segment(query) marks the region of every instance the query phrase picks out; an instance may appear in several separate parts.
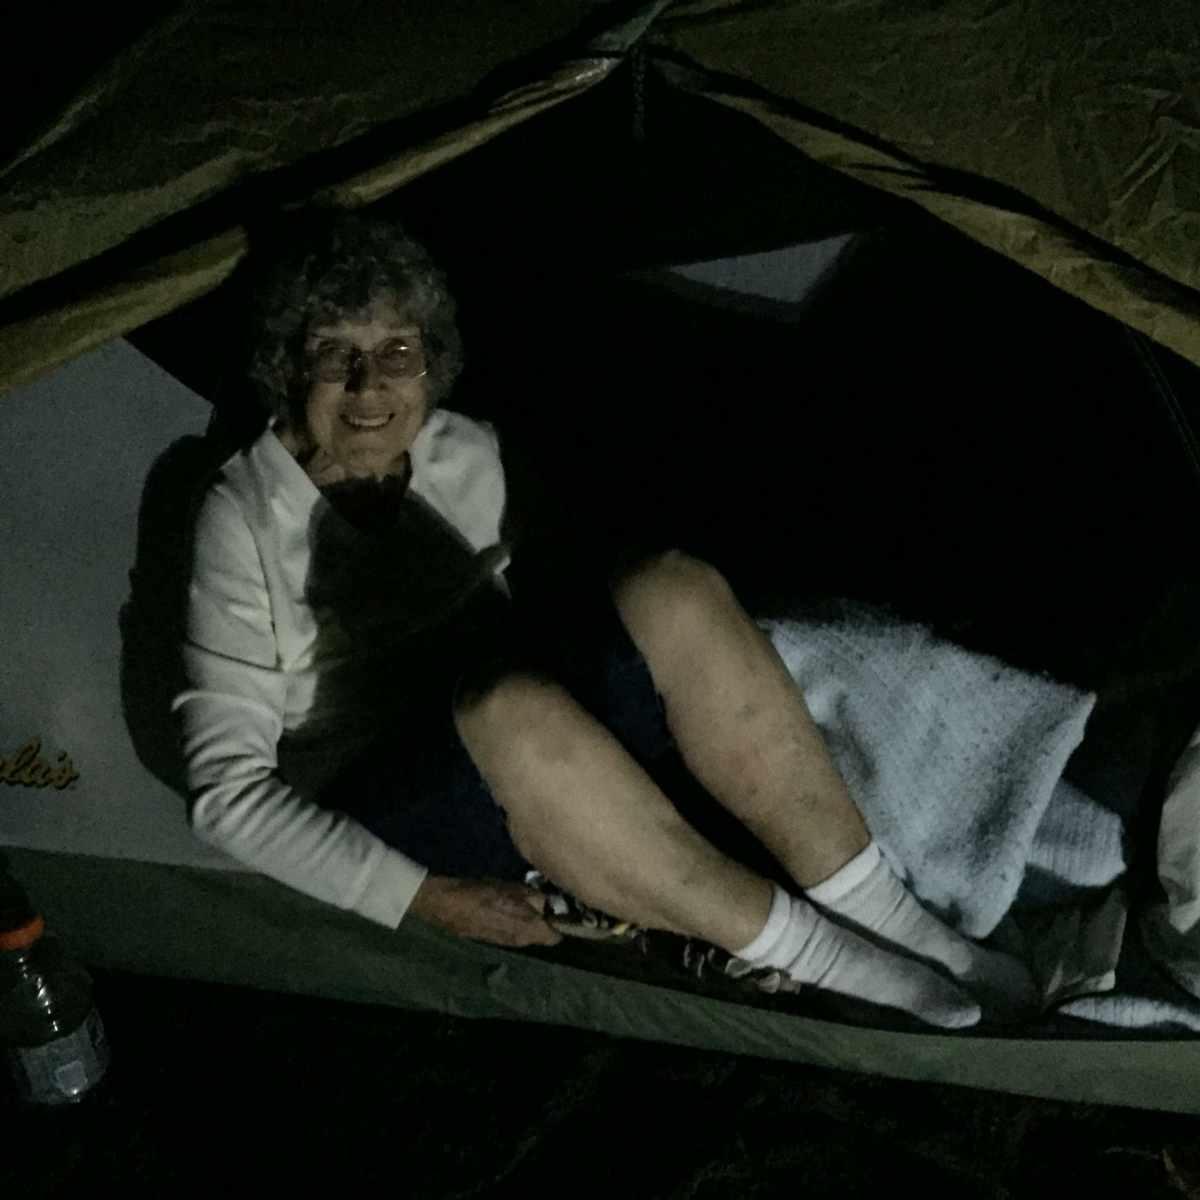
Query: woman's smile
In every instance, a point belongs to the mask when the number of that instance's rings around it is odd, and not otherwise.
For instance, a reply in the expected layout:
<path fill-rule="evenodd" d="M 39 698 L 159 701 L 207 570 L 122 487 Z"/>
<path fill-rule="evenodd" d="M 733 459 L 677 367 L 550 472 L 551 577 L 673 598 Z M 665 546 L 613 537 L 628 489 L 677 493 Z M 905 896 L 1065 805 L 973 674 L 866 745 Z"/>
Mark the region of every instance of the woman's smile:
<path fill-rule="evenodd" d="M 342 413 L 340 419 L 357 431 L 372 431 L 380 429 L 390 423 L 394 416 L 393 412 L 376 416 L 371 416 L 356 414 Z"/>
<path fill-rule="evenodd" d="M 425 372 L 413 376 L 404 372 L 404 353 L 421 353 L 421 330 L 409 320 L 401 317 L 390 303 L 380 301 L 363 314 L 313 326 L 308 333 L 308 353 L 313 366 L 302 427 L 292 430 L 284 443 L 304 461 L 306 470 L 320 488 L 352 479 L 381 479 L 403 469 L 407 454 L 423 424 L 427 409 Z"/>

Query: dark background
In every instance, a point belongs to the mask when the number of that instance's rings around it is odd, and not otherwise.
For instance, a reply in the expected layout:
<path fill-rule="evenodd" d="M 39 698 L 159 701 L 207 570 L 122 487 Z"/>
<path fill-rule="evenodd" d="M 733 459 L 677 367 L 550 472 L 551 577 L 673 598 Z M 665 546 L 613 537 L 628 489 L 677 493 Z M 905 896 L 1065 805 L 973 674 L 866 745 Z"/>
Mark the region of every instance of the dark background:
<path fill-rule="evenodd" d="M 953 1200 L 1169 1200 L 1200 1180 L 1195 1118 L 1038 1101 L 928 1084 L 909 1084 L 541 1026 L 485 1021 L 103 973 L 96 989 L 115 1057 L 110 1076 L 79 1110 L 21 1114 L 0 1108 L 0 1193 L 6 1200 L 271 1194 L 403 1197 L 408 1200 L 557 1196 L 690 1200 L 804 1197 L 808 1200 L 860 1200 L 927 1195 Z"/>

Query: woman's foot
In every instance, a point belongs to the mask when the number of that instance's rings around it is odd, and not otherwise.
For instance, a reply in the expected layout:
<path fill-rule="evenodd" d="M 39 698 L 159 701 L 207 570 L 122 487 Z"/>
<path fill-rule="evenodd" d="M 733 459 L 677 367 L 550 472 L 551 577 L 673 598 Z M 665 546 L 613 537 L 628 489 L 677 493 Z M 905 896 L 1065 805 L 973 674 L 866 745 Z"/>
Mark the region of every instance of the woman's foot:
<path fill-rule="evenodd" d="M 981 1008 L 960 988 L 929 966 L 883 949 L 821 914 L 813 905 L 776 887 L 771 910 L 762 932 L 748 945 L 734 954 L 754 966 L 781 969 L 793 980 L 904 1011 L 930 1024 L 947 1029 L 964 1028 L 980 1021 Z"/>
<path fill-rule="evenodd" d="M 809 900 L 832 918 L 865 931 L 911 955 L 941 967 L 982 1000 L 989 1015 L 1009 1020 L 1032 1015 L 1037 1009 L 1038 992 L 1029 971 L 1013 956 L 985 949 L 954 931 L 923 907 L 891 869 L 874 841 L 824 882 L 805 891 Z"/>

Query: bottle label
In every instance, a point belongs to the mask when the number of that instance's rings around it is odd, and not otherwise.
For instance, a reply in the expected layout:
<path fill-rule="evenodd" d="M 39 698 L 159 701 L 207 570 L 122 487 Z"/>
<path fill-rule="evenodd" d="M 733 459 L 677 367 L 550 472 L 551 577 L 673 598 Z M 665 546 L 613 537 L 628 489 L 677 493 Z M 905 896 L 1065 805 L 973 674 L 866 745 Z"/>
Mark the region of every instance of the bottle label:
<path fill-rule="evenodd" d="M 100 1080 L 110 1063 L 110 1051 L 98 1012 L 93 1008 L 86 1019 L 72 1032 L 42 1046 L 16 1048 L 8 1051 L 6 1055 L 15 1078 L 21 1099 L 37 1104 L 61 1104 L 77 1100 Z"/>

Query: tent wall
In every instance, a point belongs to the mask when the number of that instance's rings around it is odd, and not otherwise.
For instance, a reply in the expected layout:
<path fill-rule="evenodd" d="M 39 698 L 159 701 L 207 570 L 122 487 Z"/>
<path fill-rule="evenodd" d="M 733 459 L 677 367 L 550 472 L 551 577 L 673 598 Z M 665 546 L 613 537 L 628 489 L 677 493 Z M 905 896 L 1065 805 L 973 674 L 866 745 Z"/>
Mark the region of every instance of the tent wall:
<path fill-rule="evenodd" d="M 210 406 L 127 343 L 115 340 L 11 395 L 0 411 L 0 441 L 6 465 L 0 476 L 0 515 L 5 571 L 0 607 L 5 649 L 0 657 L 0 758 L 11 764 L 20 745 L 39 738 L 41 758 L 54 768 L 65 753 L 79 776 L 63 786 L 39 785 L 38 773 L 5 772 L 0 783 L 0 844 L 220 867 L 225 858 L 198 841 L 188 828 L 183 797 L 169 786 L 179 756 L 168 706 L 181 669 L 178 658 L 189 517 L 185 478 L 198 479 Z"/>

